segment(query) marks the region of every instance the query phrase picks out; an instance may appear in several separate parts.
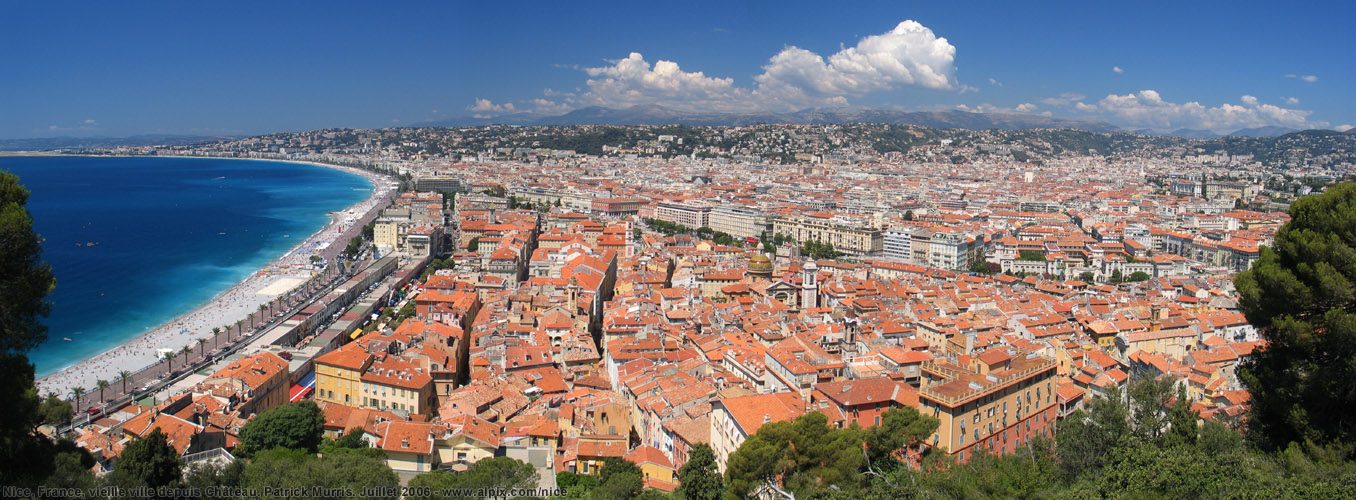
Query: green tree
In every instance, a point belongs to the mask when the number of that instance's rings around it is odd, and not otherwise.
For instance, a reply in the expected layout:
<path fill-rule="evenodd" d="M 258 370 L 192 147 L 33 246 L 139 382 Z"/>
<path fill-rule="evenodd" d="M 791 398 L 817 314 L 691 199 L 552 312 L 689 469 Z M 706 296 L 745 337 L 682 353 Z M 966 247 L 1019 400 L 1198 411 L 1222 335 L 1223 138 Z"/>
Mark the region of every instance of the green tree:
<path fill-rule="evenodd" d="M 1191 409 L 1190 402 L 1184 389 L 1179 387 L 1168 413 L 1169 428 L 1166 437 L 1166 444 L 1170 446 L 1177 445 L 1194 446 L 1197 442 L 1199 426 L 1199 415 Z"/>
<path fill-rule="evenodd" d="M 24 353 L 42 344 L 46 339 L 47 328 L 39 322 L 50 313 L 51 303 L 45 297 L 55 288 L 56 282 L 50 266 L 41 260 L 41 237 L 34 232 L 32 219 L 25 206 L 30 192 L 19 184 L 18 176 L 0 170 L 0 243 L 0 295 L 0 353 Z"/>
<path fill-rule="evenodd" d="M 1095 274 L 1090 271 L 1085 271 L 1079 274 L 1078 280 L 1086 283 L 1090 283 L 1094 282 L 1095 278 Z"/>
<path fill-rule="evenodd" d="M 495 457 L 480 460 L 461 473 L 437 471 L 420 474 L 411 479 L 410 486 L 429 488 L 434 499 L 461 499 L 482 498 L 473 494 L 476 490 L 507 489 L 529 489 L 536 488 L 539 482 L 539 475 L 533 466 L 515 459 L 506 457 Z M 467 496 L 447 495 L 443 493 L 455 491 L 467 492 Z"/>
<path fill-rule="evenodd" d="M 124 487 L 145 486 L 155 488 L 172 484 L 180 478 L 181 472 L 178 452 L 167 441 L 166 436 L 159 428 L 155 428 L 148 434 L 127 445 L 119 457 L 116 467 L 110 478 L 111 483 Z"/>
<path fill-rule="evenodd" d="M 132 375 L 130 371 L 126 370 L 121 370 L 117 373 L 122 384 L 122 391 L 125 395 L 127 392 L 127 383 L 132 380 Z"/>
<path fill-rule="evenodd" d="M 717 469 L 713 451 L 710 446 L 704 443 L 697 443 L 688 452 L 688 461 L 678 470 L 678 477 L 680 485 L 676 492 L 680 497 L 686 500 L 717 500 L 722 497 L 725 489 L 724 481 Z"/>
<path fill-rule="evenodd" d="M 45 341 L 47 328 L 39 322 L 50 313 L 51 303 L 45 299 L 56 285 L 50 266 L 41 260 L 41 237 L 33 231 L 33 220 L 25 207 L 29 194 L 15 175 L 0 170 L 0 401 L 4 401 L 4 410 L 0 412 L 0 485 L 33 485 L 52 472 L 55 466 L 56 450 L 49 439 L 35 431 L 44 419 L 34 381 L 34 367 L 24 354 Z"/>
<path fill-rule="evenodd" d="M 197 489 L 202 496 L 197 497 L 204 500 L 232 500 L 238 497 L 230 494 L 232 490 L 242 486 L 244 473 L 247 468 L 247 461 L 238 460 L 224 466 L 220 466 L 212 463 L 201 463 L 191 466 L 186 473 L 183 482 L 185 488 Z M 212 492 L 218 492 L 215 496 Z"/>
<path fill-rule="evenodd" d="M 393 499 L 398 498 L 398 478 L 382 459 L 355 453 L 344 453 L 317 458 L 313 453 L 298 449 L 271 449 L 257 454 L 242 475 L 242 486 L 269 498 L 334 498 L 334 495 L 321 494 L 313 496 L 278 493 L 267 494 L 268 489 L 301 488 L 309 490 L 325 489 L 331 492 L 350 492 L 340 496 L 347 497 Z M 373 492 L 377 495 L 364 496 L 363 492 Z"/>
<path fill-rule="evenodd" d="M 1356 400 L 1351 381 L 1356 380 L 1356 184 L 1343 184 L 1317 196 L 1303 197 L 1291 205 L 1291 221 L 1278 230 L 1273 247 L 1262 247 L 1259 261 L 1236 278 L 1240 306 L 1250 323 L 1260 328 L 1268 344 L 1252 354 L 1239 368 L 1240 378 L 1252 395 L 1248 432 L 1252 439 L 1269 450 L 1284 449 L 1290 442 L 1356 443 L 1356 419 L 1346 418 Z"/>
<path fill-rule="evenodd" d="M 1138 378 L 1129 385 L 1130 407 L 1133 432 L 1139 437 L 1146 441 L 1151 442 L 1157 440 L 1169 426 L 1168 411 L 1170 404 L 1169 400 L 1174 396 L 1173 389 L 1173 379 L 1169 375 L 1154 378 L 1148 377 Z"/>
<path fill-rule="evenodd" d="M 41 416 L 41 423 L 53 426 L 60 426 L 70 421 L 72 416 L 73 410 L 70 403 L 57 397 L 55 393 L 50 393 L 42 402 L 39 408 L 39 412 Z"/>
<path fill-rule="evenodd" d="M 889 409 L 883 413 L 880 425 L 867 429 L 864 434 L 872 467 L 880 467 L 887 461 L 894 459 L 897 451 L 909 448 L 917 448 L 926 438 L 935 433 L 940 424 L 939 420 L 933 417 L 920 414 L 915 408 L 909 407 Z"/>
<path fill-rule="evenodd" d="M 1121 270 L 1116 268 L 1109 279 L 1109 283 L 1118 284 L 1124 282 L 1124 278 Z"/>
<path fill-rule="evenodd" d="M 1120 391 L 1112 388 L 1105 397 L 1093 399 L 1088 405 L 1088 411 L 1077 410 L 1059 424 L 1056 436 L 1056 457 L 1063 470 L 1065 478 L 1071 480 L 1100 471 L 1105 464 L 1109 453 L 1130 435 L 1129 412 L 1122 400 Z"/>
<path fill-rule="evenodd" d="M 827 418 L 820 412 L 810 412 L 790 422 L 777 422 L 765 424 L 733 453 L 727 462 L 726 481 L 729 486 L 728 495 L 741 499 L 760 484 L 781 476 L 784 487 L 796 493 L 798 497 L 811 495 L 825 491 L 832 485 L 839 488 L 854 487 L 861 479 L 860 471 L 866 465 L 867 457 L 863 451 L 864 435 L 856 426 L 844 429 L 828 428 Z"/>
<path fill-rule="evenodd" d="M 248 458 L 257 453 L 275 448 L 297 449 L 315 453 L 322 439 L 324 420 L 323 413 L 313 401 L 306 400 L 298 402 L 285 404 L 261 413 L 243 427 L 239 434 L 240 443 L 236 450 L 235 455 Z"/>
<path fill-rule="evenodd" d="M 474 237 L 468 242 L 467 249 L 470 252 L 477 252 L 478 250 L 480 239 L 479 237 Z"/>
<path fill-rule="evenodd" d="M 1150 275 L 1143 271 L 1137 271 L 1130 274 L 1126 281 L 1131 282 L 1141 282 L 1150 279 Z"/>
<path fill-rule="evenodd" d="M 334 446 L 339 448 L 356 449 L 360 449 L 369 448 L 368 443 L 363 440 L 364 431 L 359 428 L 354 428 L 345 433 L 338 439 L 334 441 Z"/>
<path fill-rule="evenodd" d="M 902 218 L 906 221 L 913 221 L 915 217 L 914 212 L 911 210 L 907 210 Z"/>

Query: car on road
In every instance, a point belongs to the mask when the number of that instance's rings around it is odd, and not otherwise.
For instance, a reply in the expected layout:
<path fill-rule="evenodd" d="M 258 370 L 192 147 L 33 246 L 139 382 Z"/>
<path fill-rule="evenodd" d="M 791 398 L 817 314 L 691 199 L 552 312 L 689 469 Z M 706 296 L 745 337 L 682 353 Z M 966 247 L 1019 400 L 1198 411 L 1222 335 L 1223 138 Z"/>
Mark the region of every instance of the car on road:
<path fill-rule="evenodd" d="M 100 414 L 101 410 L 97 408 L 90 408 L 87 410 L 87 414 L 93 416 L 91 415 L 95 415 Z"/>

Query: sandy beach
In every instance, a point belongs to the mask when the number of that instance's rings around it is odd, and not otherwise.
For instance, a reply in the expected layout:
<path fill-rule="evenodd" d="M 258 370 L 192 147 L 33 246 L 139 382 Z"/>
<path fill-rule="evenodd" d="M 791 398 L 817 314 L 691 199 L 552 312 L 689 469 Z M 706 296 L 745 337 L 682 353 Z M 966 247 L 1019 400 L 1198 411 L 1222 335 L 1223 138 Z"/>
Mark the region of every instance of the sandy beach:
<path fill-rule="evenodd" d="M 343 234 L 370 213 L 383 208 L 391 193 L 384 176 L 360 169 L 306 161 L 256 160 L 306 164 L 335 169 L 365 177 L 373 184 L 372 194 L 363 201 L 333 214 L 326 226 L 265 267 L 191 311 L 138 337 L 100 354 L 38 380 L 36 384 L 40 395 L 52 392 L 68 397 L 72 387 L 85 387 L 88 393 L 98 394 L 93 388 L 99 379 L 109 381 L 113 389 L 121 389 L 118 373 L 123 370 L 135 373 L 142 368 L 161 362 L 160 351 L 170 349 L 177 353 L 173 363 L 176 368 L 183 366 L 182 347 L 189 345 L 193 347 L 192 359 L 198 359 L 202 348 L 211 351 L 236 336 L 235 322 L 243 320 L 242 327 L 248 332 L 251 327 L 250 315 L 258 311 L 260 306 L 287 295 L 310 280 L 314 272 L 305 268 L 310 262 L 310 255 L 334 255 L 348 243 Z M 213 327 L 222 329 L 222 333 L 214 339 L 212 332 Z M 200 347 L 197 339 L 206 339 L 207 343 Z M 232 329 L 229 337 L 224 330 L 228 325 Z"/>

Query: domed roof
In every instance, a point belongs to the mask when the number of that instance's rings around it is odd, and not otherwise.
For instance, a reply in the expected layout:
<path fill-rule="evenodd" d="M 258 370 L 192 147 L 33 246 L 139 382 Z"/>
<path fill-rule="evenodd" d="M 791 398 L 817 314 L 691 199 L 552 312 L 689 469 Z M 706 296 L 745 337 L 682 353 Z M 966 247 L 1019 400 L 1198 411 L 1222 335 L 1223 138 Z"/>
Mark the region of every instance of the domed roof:
<path fill-rule="evenodd" d="M 759 253 L 749 259 L 748 270 L 751 272 L 756 272 L 761 271 L 770 273 L 773 269 L 773 265 L 769 258 L 766 254 Z"/>

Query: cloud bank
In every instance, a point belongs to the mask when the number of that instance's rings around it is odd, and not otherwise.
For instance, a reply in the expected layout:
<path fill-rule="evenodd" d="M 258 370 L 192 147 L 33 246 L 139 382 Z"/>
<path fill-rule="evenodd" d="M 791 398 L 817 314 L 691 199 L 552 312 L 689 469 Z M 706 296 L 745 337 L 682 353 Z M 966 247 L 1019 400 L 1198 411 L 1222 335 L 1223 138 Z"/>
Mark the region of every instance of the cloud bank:
<path fill-rule="evenodd" d="M 787 46 L 769 59 L 750 86 L 736 85 L 734 78 L 709 76 L 700 71 L 686 71 L 676 62 L 662 59 L 651 63 L 640 52 L 631 52 L 625 58 L 607 61 L 607 66 L 578 68 L 588 75 L 585 88 L 576 93 L 547 92 L 546 96 L 561 96 L 557 101 L 519 103 L 517 111 L 548 113 L 584 106 L 626 107 L 645 104 L 655 104 L 682 111 L 736 112 L 759 111 L 789 111 L 812 107 L 848 106 L 848 99 L 909 86 L 942 91 L 974 91 L 973 87 L 961 85 L 955 77 L 955 47 L 918 22 L 906 19 L 887 32 L 862 38 L 856 45 L 844 48 L 826 57 L 796 46 Z M 509 104 L 495 104 L 483 98 L 466 109 L 478 113 L 499 113 L 515 111 Z"/>
<path fill-rule="evenodd" d="M 1095 103 L 1086 103 L 1082 95 L 1068 94 L 1040 100 L 1044 104 L 1059 108 L 1065 108 L 1086 117 L 1103 119 L 1124 127 L 1162 130 L 1201 129 L 1219 132 L 1230 132 L 1244 128 L 1267 126 L 1281 126 L 1295 128 L 1327 127 L 1328 123 L 1308 121 L 1312 111 L 1294 109 L 1263 103 L 1256 96 L 1244 95 L 1239 98 L 1240 104 L 1225 103 L 1212 107 L 1196 102 L 1177 103 L 1166 100 L 1155 90 L 1142 90 L 1136 93 L 1122 95 L 1110 94 Z M 1298 100 L 1286 99 L 1288 104 L 1297 104 Z"/>

